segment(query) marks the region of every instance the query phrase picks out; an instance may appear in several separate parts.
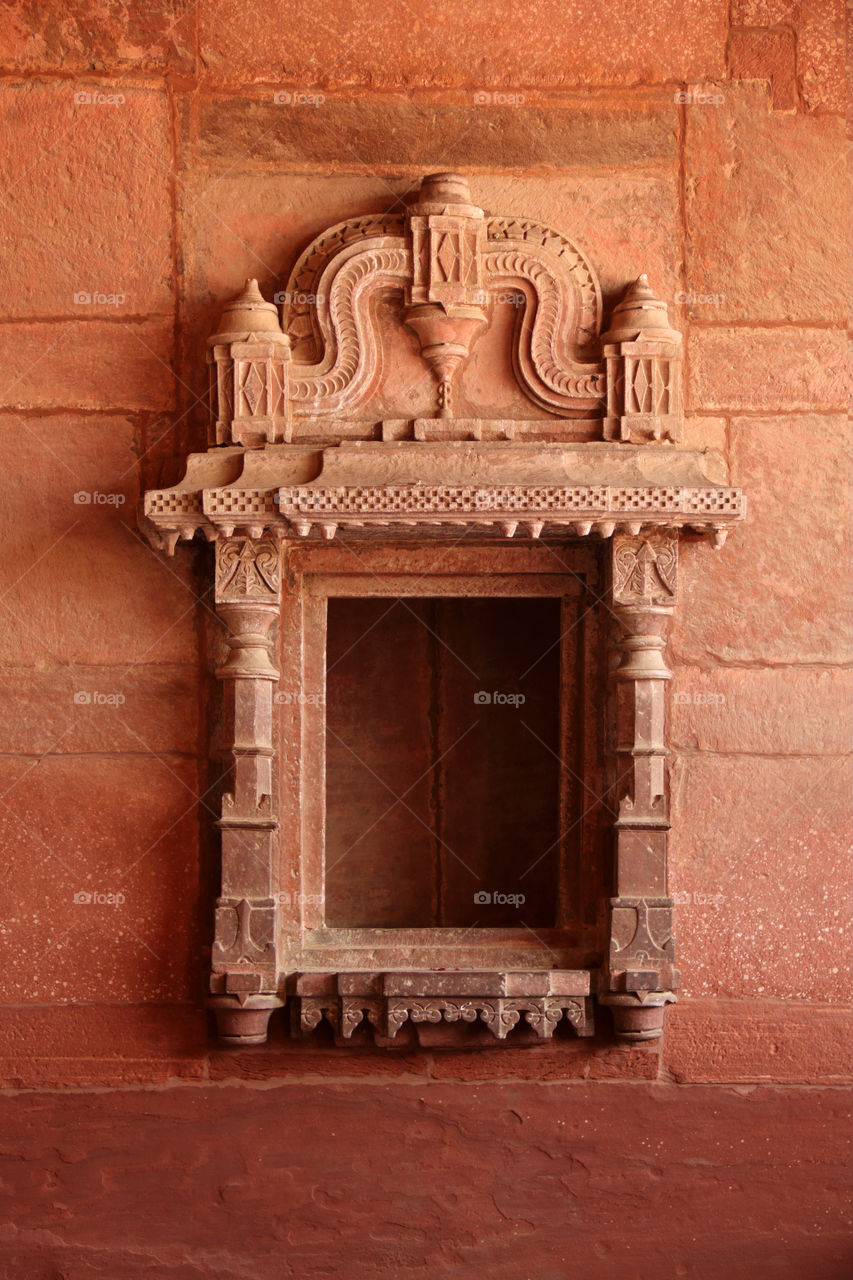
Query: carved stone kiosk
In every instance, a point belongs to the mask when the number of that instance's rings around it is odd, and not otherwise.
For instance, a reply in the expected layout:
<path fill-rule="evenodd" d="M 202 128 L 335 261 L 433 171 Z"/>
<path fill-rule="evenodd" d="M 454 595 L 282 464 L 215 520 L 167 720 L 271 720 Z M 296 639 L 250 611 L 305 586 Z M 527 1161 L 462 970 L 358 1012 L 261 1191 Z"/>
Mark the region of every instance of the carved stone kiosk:
<path fill-rule="evenodd" d="M 145 494 L 143 523 L 154 544 L 172 555 L 177 542 L 201 534 L 215 545 L 216 602 L 230 654 L 217 673 L 224 685 L 231 776 L 221 812 L 222 868 L 209 987 L 223 1042 L 236 1045 L 264 1042 L 270 1012 L 288 1002 L 295 1034 L 310 1034 L 324 1018 L 343 1041 L 368 1024 L 378 1043 L 391 1043 L 404 1022 L 481 1022 L 501 1041 L 519 1024 L 546 1039 L 560 1023 L 591 1035 L 594 999 L 610 1007 L 617 1036 L 630 1041 L 656 1038 L 678 985 L 667 883 L 666 630 L 677 603 L 679 544 L 686 539 L 718 548 L 745 511 L 744 497 L 708 471 L 706 457 L 681 445 L 681 338 L 644 276 L 629 286 L 601 336 L 602 298 L 593 267 L 563 235 L 531 220 L 484 214 L 459 175 L 428 176 L 405 216 L 362 217 L 335 226 L 308 246 L 291 273 L 282 318 L 250 280 L 209 342 L 211 435 L 208 452 L 191 455 L 178 485 Z M 559 653 L 559 807 L 553 918 L 493 927 L 448 908 L 432 927 L 327 916 L 327 761 L 333 733 L 325 708 L 327 626 L 335 600 L 417 600 L 549 599 L 560 613 L 553 645 Z M 433 411 L 375 413 L 398 350 L 423 361 L 433 381 Z M 464 381 L 476 360 L 516 388 L 507 404 L 472 415 Z M 504 341 L 487 344 L 505 297 L 514 299 Z"/>

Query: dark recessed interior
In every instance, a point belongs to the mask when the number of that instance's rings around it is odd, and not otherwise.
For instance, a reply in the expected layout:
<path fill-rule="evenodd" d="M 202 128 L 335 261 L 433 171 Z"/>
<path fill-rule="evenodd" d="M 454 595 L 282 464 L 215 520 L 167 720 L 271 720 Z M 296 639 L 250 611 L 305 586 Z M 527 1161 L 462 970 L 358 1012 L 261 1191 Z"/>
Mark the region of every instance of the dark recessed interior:
<path fill-rule="evenodd" d="M 553 927 L 558 885 L 560 660 L 560 601 L 552 598 L 454 598 L 401 600 L 374 598 L 331 598 L 328 608 L 326 719 L 326 922 L 329 927 Z"/>

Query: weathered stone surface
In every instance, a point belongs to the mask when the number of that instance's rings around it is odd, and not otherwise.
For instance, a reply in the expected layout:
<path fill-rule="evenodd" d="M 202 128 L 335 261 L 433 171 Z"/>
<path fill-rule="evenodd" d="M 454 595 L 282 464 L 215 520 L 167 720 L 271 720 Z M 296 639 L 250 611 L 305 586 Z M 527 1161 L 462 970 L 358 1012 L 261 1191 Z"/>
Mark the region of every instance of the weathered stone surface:
<path fill-rule="evenodd" d="M 771 102 L 774 110 L 792 111 L 796 108 L 798 99 L 796 73 L 796 46 L 794 33 L 789 30 L 759 31 L 752 30 L 742 31 L 735 30 L 730 35 L 728 47 L 729 74 L 736 80 L 765 80 L 769 81 Z"/>
<path fill-rule="evenodd" d="M 826 110 L 843 114 L 845 107 L 845 0 L 734 0 L 731 15 L 733 23 L 753 28 L 781 26 L 795 31 L 797 44 L 797 68 L 800 92 L 806 109 L 810 111 Z"/>
<path fill-rule="evenodd" d="M 83 10 L 59 0 L 12 0 L 0 10 L 0 45 L 3 66 L 12 69 L 60 69 L 64 72 L 102 70 L 131 72 L 148 69 L 189 68 L 192 64 L 193 6 L 185 0 L 167 0 L 154 6 L 127 3 L 113 4 L 95 0 Z"/>
<path fill-rule="evenodd" d="M 687 286 L 691 318 L 705 321 L 840 321 L 844 318 L 843 277 L 837 266 L 845 252 L 846 230 L 842 180 L 844 170 L 843 121 L 829 117 L 811 118 L 774 113 L 759 86 L 725 86 L 726 101 L 722 107 L 693 107 L 686 112 Z M 728 390 L 760 390 L 767 360 L 766 345 L 778 342 L 790 361 L 789 341 L 809 349 L 807 336 L 770 333 L 752 335 L 738 331 L 737 341 L 749 352 L 753 342 L 761 342 L 761 350 L 755 349 L 741 380 L 726 374 L 723 350 L 708 358 L 730 383 Z M 716 398 L 705 407 L 725 403 Z"/>
<path fill-rule="evenodd" d="M 165 93 L 124 85 L 107 87 L 65 79 L 50 83 L 5 84 L 0 95 L 0 124 L 7 142 L 0 157 L 0 236 L 16 250 L 5 257 L 3 273 L 4 315 L 18 318 L 72 316 L 79 320 L 117 318 L 171 310 L 170 201 L 165 197 L 161 179 L 171 167 L 168 103 Z"/>
<path fill-rule="evenodd" d="M 166 1273 L 184 1280 L 210 1280 L 231 1273 L 279 1280 L 283 1257 L 293 1276 L 391 1280 L 420 1271 L 428 1249 L 430 1277 L 561 1278 L 575 1271 L 587 1280 L 611 1280 L 615 1274 L 720 1277 L 742 1274 L 797 1280 L 841 1280 L 847 1255 L 849 1098 L 845 1090 L 792 1088 L 741 1092 L 727 1088 L 605 1083 L 472 1085 L 399 1083 L 296 1083 L 261 1089 L 192 1086 L 182 1089 L 38 1095 L 1 1099 L 7 1183 L 16 1203 L 14 1218 L 4 1228 L 1 1257 L 8 1280 L 41 1280 L 57 1272 L 84 1277 L 95 1257 L 104 1274 L 130 1280 Z M 667 1204 L 667 1230 L 648 1230 L 650 1204 Z M 301 1139 L 282 1150 L 280 1123 L 284 1114 Z M 785 1170 L 785 1196 L 780 1196 L 779 1169 Z"/>
<path fill-rule="evenodd" d="M 742 486 L 749 496 L 746 524 L 731 535 L 721 556 L 701 548 L 686 547 L 683 553 L 682 602 L 671 629 L 672 654 L 677 661 L 705 666 L 708 660 L 730 662 L 832 663 L 850 661 L 847 584 L 838 568 L 849 561 L 845 497 L 841 488 L 849 453 L 849 425 L 844 417 L 788 415 L 784 417 L 743 418 L 732 421 L 731 483 Z"/>
<path fill-rule="evenodd" d="M 68 668 L 69 698 L 78 690 L 122 692 L 121 679 L 134 663 L 186 663 L 195 653 L 195 616 L 198 605 L 189 563 L 166 563 L 153 552 L 136 531 L 138 480 L 133 425 L 128 419 L 108 417 L 74 419 L 61 415 L 45 418 L 0 414 L 0 466 L 17 481 L 8 487 L 0 512 L 0 537 L 3 547 L 0 659 L 15 670 L 32 665 L 78 664 L 113 667 L 116 675 L 105 685 L 76 684 L 72 665 Z"/>
<path fill-rule="evenodd" d="M 830 412 L 845 408 L 847 392 L 846 371 L 846 340 L 843 330 L 831 328 L 794 329 L 721 327 L 705 328 L 693 327 L 688 337 L 688 354 L 691 372 L 688 403 L 698 410 L 766 410 Z"/>
<path fill-rule="evenodd" d="M 773 1001 L 683 1000 L 669 1011 L 662 1055 L 665 1069 L 677 1082 L 751 1082 L 784 1081 L 814 1084 L 841 1084 L 850 1080 L 853 1057 L 853 1026 L 848 1009 L 812 1004 Z"/>
<path fill-rule="evenodd" d="M 511 94 L 536 84 L 563 85 L 658 83 L 720 74 L 728 9 L 721 0 L 656 3 L 646 0 L 631 4 L 621 0 L 596 11 L 594 23 L 585 6 L 568 11 L 555 0 L 537 0 L 521 12 L 507 0 L 464 11 L 446 0 L 427 0 L 401 20 L 399 8 L 390 0 L 380 0 L 368 8 L 356 1 L 334 11 L 308 9 L 289 0 L 272 10 L 255 0 L 249 3 L 228 0 L 200 8 L 200 51 L 210 75 L 226 82 L 271 81 L 310 88 L 316 84 L 364 84 L 410 88 L 421 86 L 470 85 L 471 94 L 495 86 Z"/>
<path fill-rule="evenodd" d="M 676 748 L 707 752 L 725 752 L 841 754 L 849 750 L 853 690 L 849 670 L 798 668 L 794 666 L 764 669 L 676 667 L 670 695 L 669 741 Z"/>
<path fill-rule="evenodd" d="M 847 105 L 847 91 L 845 75 L 845 6 L 843 0 L 806 0 L 800 6 L 799 22 L 797 31 L 798 49 L 798 71 L 801 95 L 807 110 L 844 113 Z"/>
<path fill-rule="evenodd" d="M 622 167 L 630 169 L 674 161 L 676 112 L 669 90 L 641 90 L 629 96 L 597 93 L 564 99 L 557 105 L 532 101 L 513 106 L 474 102 L 474 92 L 462 102 L 445 102 L 327 96 L 320 105 L 276 102 L 273 88 L 250 97 L 202 97 L 193 153 L 201 165 L 253 171 L 273 163 L 277 169 L 320 170 L 347 168 L 357 174 L 384 172 L 391 175 L 464 167 L 524 169 L 548 173 L 563 169 Z"/>
<path fill-rule="evenodd" d="M 0 1029 L 4 1051 L 0 1057 L 0 1086 L 4 1088 L 60 1088 L 66 1086 L 99 1086 L 161 1083 L 171 1078 L 201 1078 L 205 1071 L 206 1019 L 198 1004 L 73 1004 L 0 1006 Z"/>
<path fill-rule="evenodd" d="M 4 385 L 0 407 L 12 409 L 89 409 L 129 411 L 170 409 L 175 399 L 176 380 L 171 367 L 172 320 L 161 319 L 134 321 L 94 319 L 86 321 L 8 324 L 0 327 L 0 365 L 4 370 Z"/>
<path fill-rule="evenodd" d="M 186 851 L 195 847 L 199 789 L 196 768 L 179 757 L 46 756 L 37 761 L 7 757 L 1 763 L 3 799 L 0 815 L 0 843 L 7 853 L 2 868 L 2 897 L 12 906 L 4 921 L 3 998 L 8 1002 L 51 1003 L 190 999 L 197 989 L 198 939 L 196 920 L 198 861 Z"/>
<path fill-rule="evenodd" d="M 0 673 L 0 735 L 6 752 L 33 756 L 56 749 L 62 754 L 82 752 L 175 753 L 195 755 L 198 749 L 199 672 L 197 666 L 146 666 L 52 667 L 41 669 L 23 665 Z M 38 662 L 43 653 L 30 654 Z"/>
<path fill-rule="evenodd" d="M 680 757 L 672 762 L 672 822 L 668 882 L 674 900 L 683 996 L 691 998 L 709 997 L 808 1000 L 839 1002 L 849 999 L 850 904 L 846 887 L 851 832 L 849 801 L 851 779 L 848 757 L 773 758 L 740 756 Z"/>

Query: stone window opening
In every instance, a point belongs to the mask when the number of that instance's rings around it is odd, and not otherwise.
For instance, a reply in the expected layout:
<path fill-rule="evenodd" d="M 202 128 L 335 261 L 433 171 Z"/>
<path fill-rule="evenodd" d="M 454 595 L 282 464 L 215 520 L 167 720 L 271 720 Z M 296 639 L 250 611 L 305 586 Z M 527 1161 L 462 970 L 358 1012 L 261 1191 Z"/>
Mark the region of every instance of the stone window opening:
<path fill-rule="evenodd" d="M 746 504 L 682 438 L 681 337 L 644 275 L 628 286 L 603 332 L 602 296 L 594 270 L 576 244 L 532 219 L 489 215 L 476 205 L 464 177 L 428 176 L 405 214 L 350 219 L 316 238 L 293 267 L 281 315 L 252 281 L 227 308 L 209 344 L 211 429 L 207 452 L 189 455 L 181 482 L 145 495 L 143 527 L 164 553 L 198 535 L 215 544 L 215 599 L 229 652 L 221 667 L 230 773 L 221 811 L 222 871 L 216 914 L 209 998 L 225 1044 L 262 1044 L 271 1014 L 285 1006 L 293 1035 L 312 1036 L 323 1022 L 342 1044 L 369 1031 L 379 1045 L 393 1045 L 401 1026 L 445 1023 L 488 1028 L 496 1046 L 515 1036 L 591 1035 L 596 1004 L 610 1008 L 615 1034 L 626 1043 L 656 1038 L 679 985 L 667 883 L 666 634 L 677 603 L 679 546 L 721 547 Z M 533 745 L 518 746 L 518 706 L 499 700 L 525 642 L 543 628 L 557 653 L 530 683 Z M 513 917 L 520 903 L 472 901 L 476 892 L 518 897 L 523 866 L 516 826 L 540 845 L 556 827 L 557 855 L 552 881 L 531 881 L 535 924 Z M 435 655 L 435 635 L 488 659 L 483 684 Z M 374 702 L 384 679 L 407 732 L 358 704 L 359 685 Z M 476 820 L 447 781 L 456 749 L 480 808 Z M 474 754 L 453 736 L 465 729 L 466 709 L 489 747 Z M 415 804 L 394 803 L 394 793 L 427 769 Z M 466 889 L 442 840 L 482 882 Z M 473 918 L 485 907 L 500 909 L 493 925 Z M 479 342 L 498 323 L 507 341 Z M 388 790 L 393 817 L 382 816 L 382 790 Z"/>

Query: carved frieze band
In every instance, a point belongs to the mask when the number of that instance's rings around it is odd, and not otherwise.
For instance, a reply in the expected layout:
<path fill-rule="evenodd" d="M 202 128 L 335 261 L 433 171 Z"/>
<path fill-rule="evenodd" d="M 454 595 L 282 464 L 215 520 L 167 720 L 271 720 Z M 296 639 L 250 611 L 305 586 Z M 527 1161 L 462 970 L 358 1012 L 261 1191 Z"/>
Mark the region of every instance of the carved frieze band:
<path fill-rule="evenodd" d="M 377 1031 L 392 1039 L 407 1020 L 416 1023 L 462 1022 L 473 1023 L 479 1020 L 501 1041 L 523 1020 L 543 1039 L 551 1038 L 560 1019 L 570 1023 L 579 1037 L 593 1034 L 591 1002 L 587 997 L 488 997 L 437 997 L 433 998 L 338 996 L 298 996 L 300 1028 L 304 1031 L 312 1031 L 324 1017 L 342 1037 L 350 1038 L 356 1027 L 366 1019 Z"/>

